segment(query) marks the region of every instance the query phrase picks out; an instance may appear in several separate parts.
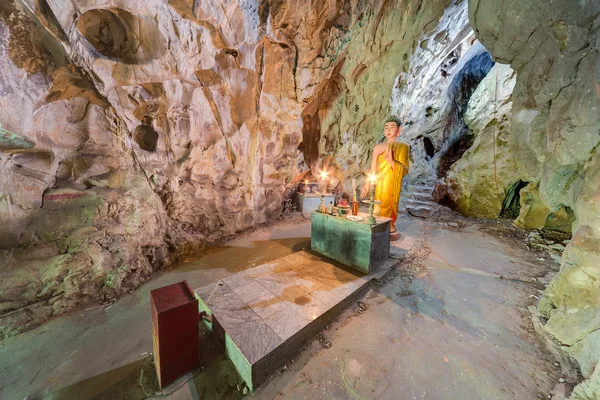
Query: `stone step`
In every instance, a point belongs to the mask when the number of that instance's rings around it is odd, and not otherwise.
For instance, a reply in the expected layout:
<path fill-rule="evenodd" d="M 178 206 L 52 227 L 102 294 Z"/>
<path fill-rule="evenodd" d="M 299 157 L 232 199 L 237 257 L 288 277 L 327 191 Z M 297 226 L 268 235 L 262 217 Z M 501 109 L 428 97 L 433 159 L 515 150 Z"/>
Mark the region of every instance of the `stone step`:
<path fill-rule="evenodd" d="M 409 186 L 406 188 L 407 192 L 414 193 L 432 193 L 434 189 L 433 187 L 423 186 Z"/>
<path fill-rule="evenodd" d="M 407 210 L 411 215 L 419 217 L 426 218 L 431 217 L 433 214 L 433 210 L 429 207 L 407 207 Z"/>
<path fill-rule="evenodd" d="M 438 204 L 432 201 L 426 201 L 411 199 L 410 198 L 405 200 L 404 204 L 405 204 L 407 208 L 410 207 L 417 207 L 421 206 L 428 207 L 434 207 Z"/>
<path fill-rule="evenodd" d="M 423 190 L 415 191 L 407 190 L 403 192 L 402 193 L 403 196 L 408 198 L 409 197 L 417 196 L 421 197 L 426 196 L 432 196 L 433 192 L 427 192 Z"/>
<path fill-rule="evenodd" d="M 427 179 L 428 180 L 413 180 L 412 183 L 418 185 L 424 185 L 431 186 L 435 186 L 437 182 L 436 180 L 432 179 L 431 180 Z"/>
<path fill-rule="evenodd" d="M 407 206 L 417 207 L 418 206 L 434 206 L 438 203 L 430 200 L 418 199 L 405 198 L 407 199 L 403 199 L 403 204 Z"/>
<path fill-rule="evenodd" d="M 426 194 L 430 194 L 433 192 L 433 188 L 423 189 L 411 189 L 407 188 L 406 192 L 409 193 Z"/>
<path fill-rule="evenodd" d="M 405 200 L 412 200 L 429 201 L 433 201 L 433 198 L 431 193 L 413 192 L 414 193 L 409 193 L 405 195 Z"/>

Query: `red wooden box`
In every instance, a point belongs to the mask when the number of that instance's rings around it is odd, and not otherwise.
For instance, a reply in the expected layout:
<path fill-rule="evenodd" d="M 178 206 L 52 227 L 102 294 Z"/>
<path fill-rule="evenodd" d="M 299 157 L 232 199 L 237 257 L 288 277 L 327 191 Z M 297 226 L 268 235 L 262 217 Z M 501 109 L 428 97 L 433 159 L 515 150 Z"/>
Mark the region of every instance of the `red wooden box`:
<path fill-rule="evenodd" d="M 199 317 L 197 300 L 186 281 L 184 281 L 157 289 L 151 291 L 152 324 L 154 352 L 154 359 L 160 387 L 162 388 L 199 365 Z"/>

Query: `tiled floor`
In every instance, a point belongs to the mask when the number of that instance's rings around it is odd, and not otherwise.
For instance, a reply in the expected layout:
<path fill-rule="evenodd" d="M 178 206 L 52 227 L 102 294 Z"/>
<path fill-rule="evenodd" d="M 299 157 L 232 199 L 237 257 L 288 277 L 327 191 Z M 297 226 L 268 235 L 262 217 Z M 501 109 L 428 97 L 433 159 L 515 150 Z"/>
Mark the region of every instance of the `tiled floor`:
<path fill-rule="evenodd" d="M 266 264 L 236 274 L 195 291 L 231 338 L 249 363 L 253 365 L 330 309 L 369 282 L 369 280 L 387 270 L 384 265 L 377 274 L 364 275 L 358 272 L 343 269 L 314 254 L 304 251 L 300 251 Z M 392 258 L 386 266 L 391 266 Z"/>

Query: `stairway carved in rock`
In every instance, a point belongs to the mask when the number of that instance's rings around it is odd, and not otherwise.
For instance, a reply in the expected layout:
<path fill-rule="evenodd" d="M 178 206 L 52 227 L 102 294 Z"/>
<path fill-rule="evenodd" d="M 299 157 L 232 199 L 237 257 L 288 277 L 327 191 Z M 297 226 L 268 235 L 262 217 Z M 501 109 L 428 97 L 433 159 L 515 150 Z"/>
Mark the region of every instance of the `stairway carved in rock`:
<path fill-rule="evenodd" d="M 439 215 L 440 209 L 441 206 L 433 200 L 432 194 L 436 184 L 436 180 L 433 178 L 416 178 L 406 185 L 401 195 L 399 210 L 401 212 L 407 212 L 412 215 L 423 218 L 430 218 Z"/>

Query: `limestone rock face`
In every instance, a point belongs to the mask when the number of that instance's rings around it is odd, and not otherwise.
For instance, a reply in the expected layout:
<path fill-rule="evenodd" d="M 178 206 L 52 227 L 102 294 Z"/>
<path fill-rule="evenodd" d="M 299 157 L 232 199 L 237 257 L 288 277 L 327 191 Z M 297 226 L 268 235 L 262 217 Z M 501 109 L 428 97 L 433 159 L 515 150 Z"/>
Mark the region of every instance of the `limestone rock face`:
<path fill-rule="evenodd" d="M 0 300 L 0 337 L 34 326 L 50 317 L 83 305 L 93 299 L 107 301 L 125 292 L 149 277 L 154 269 L 169 263 L 169 253 L 166 242 L 167 219 L 159 198 L 149 185 L 127 146 L 127 136 L 119 119 L 86 71 L 72 64 L 65 36 L 45 2 L 37 2 L 36 16 L 29 3 L 8 1 L 0 5 L 0 30 L 4 39 L 0 48 L 0 101 L 0 119 L 5 130 L 3 136 L 11 139 L 12 145 L 0 147 Z"/>
<path fill-rule="evenodd" d="M 411 145 L 411 169 L 404 182 L 400 205 L 400 210 L 405 209 L 412 215 L 424 217 L 435 215 L 440 209 L 436 201 L 455 206 L 453 199 L 460 197 L 467 202 L 476 197 L 464 190 L 459 193 L 457 184 L 453 189 L 446 180 L 447 171 L 473 144 L 476 134 L 464 121 L 471 100 L 484 78 L 489 75 L 493 62 L 489 54 L 476 38 L 468 21 L 467 2 L 459 2 L 448 7 L 437 25 L 430 30 L 424 31 L 415 50 L 407 60 L 407 64 L 397 78 L 392 94 L 391 107 L 393 113 L 401 117 L 404 123 L 401 139 Z M 471 208 L 464 203 L 459 209 L 468 214 Z M 491 199 L 483 200 L 480 209 L 485 213 L 489 207 L 483 204 Z M 487 113 L 481 118 L 488 118 Z M 452 196 L 449 191 L 456 191 Z"/>
<path fill-rule="evenodd" d="M 537 229 L 554 230 L 571 233 L 574 220 L 574 215 L 571 210 L 563 207 L 556 212 L 552 212 L 542 201 L 539 194 L 539 188 L 533 184 L 529 184 L 520 191 L 520 213 L 517 219 L 514 221 L 517 226 L 527 229 Z"/>
<path fill-rule="evenodd" d="M 201 245 L 280 215 L 282 201 L 306 174 L 326 167 L 337 179 L 334 183 L 368 169 L 368 151 L 380 137 L 381 122 L 388 112 L 390 89 L 423 33 L 431 31 L 452 0 L 367 2 L 360 0 L 337 1 L 230 1 L 150 0 L 142 2 L 119 0 L 6 0 L 0 6 L 0 75 L 0 121 L 5 129 L 0 136 L 0 337 L 34 326 L 49 317 L 94 300 L 107 301 L 135 287 L 157 269 Z"/>
<path fill-rule="evenodd" d="M 473 58 L 482 54 L 485 50 L 476 40 L 468 21 L 467 3 L 463 2 L 448 7 L 437 25 L 423 34 L 416 49 L 407 59 L 398 77 L 392 93 L 391 108 L 392 113 L 402 118 L 404 124 L 400 139 L 411 145 L 412 157 L 411 169 L 405 180 L 409 182 L 418 178 L 437 177 L 437 163 L 432 160 L 438 157 L 448 134 L 446 127 L 452 106 L 452 91 L 453 81 L 462 77 L 461 72 Z M 432 148 L 426 150 L 425 139 L 431 144 Z"/>
<path fill-rule="evenodd" d="M 460 160 L 453 164 L 446 176 L 449 196 L 462 214 L 479 218 L 497 218 L 503 210 L 503 203 L 506 198 L 510 188 L 519 182 L 519 175 L 512 154 L 508 149 L 510 130 L 508 125 L 511 115 L 512 101 L 511 97 L 516 78 L 514 71 L 508 65 L 496 64 L 480 84 L 470 99 L 465 117 L 465 122 L 475 137 L 473 144 L 465 153 Z"/>
<path fill-rule="evenodd" d="M 573 229 L 574 236 L 563 255 L 561 271 L 550 284 L 540 303 L 540 311 L 549 318 L 546 328 L 578 358 L 586 377 L 598 380 L 597 361 L 582 356 L 577 343 L 583 346 L 596 340 L 590 334 L 600 329 L 600 165 L 600 53 L 600 4 L 596 1 L 573 2 L 569 1 L 539 2 L 471 0 L 469 4 L 470 19 L 481 42 L 499 62 L 508 63 L 517 71 L 517 81 L 513 98 L 510 147 L 517 162 L 521 179 L 539 185 L 540 199 L 553 212 L 564 206 L 573 210 L 576 220 Z"/>
<path fill-rule="evenodd" d="M 596 400 L 598 397 L 598 393 L 600 393 L 600 363 L 598 363 L 595 368 L 589 379 L 575 387 L 571 395 L 570 400 Z"/>
<path fill-rule="evenodd" d="M 390 91 L 399 75 L 403 75 L 408 71 L 414 49 L 418 49 L 425 37 L 429 40 L 452 25 L 452 21 L 461 20 L 466 26 L 467 16 L 465 4 L 459 5 L 457 1 L 434 1 L 423 4 L 416 2 L 391 1 L 387 2 L 371 2 L 376 9 L 382 11 L 375 14 L 367 12 L 368 8 L 356 7 L 341 7 L 353 11 L 346 16 L 346 11 L 340 15 L 336 27 L 336 34 L 327 44 L 324 50 L 325 57 L 320 65 L 329 67 L 326 74 L 318 70 L 320 84 L 314 86 L 305 84 L 307 79 L 316 73 L 304 64 L 317 54 L 309 51 L 306 58 L 299 52 L 300 84 L 306 87 L 300 94 L 308 102 L 302 113 L 302 126 L 303 140 L 301 146 L 305 161 L 314 174 L 320 169 L 329 170 L 334 176 L 334 185 L 343 182 L 346 193 L 351 191 L 351 177 L 357 177 L 359 185 L 363 182 L 363 174 L 369 167 L 370 150 L 383 138 L 383 122 L 390 113 Z M 451 45 L 449 38 L 438 38 L 444 48 Z M 313 46 L 304 40 L 299 48 Z M 357 23 L 347 24 L 348 19 Z M 366 5 L 370 2 L 357 2 Z M 310 93 L 310 99 L 304 93 Z"/>

